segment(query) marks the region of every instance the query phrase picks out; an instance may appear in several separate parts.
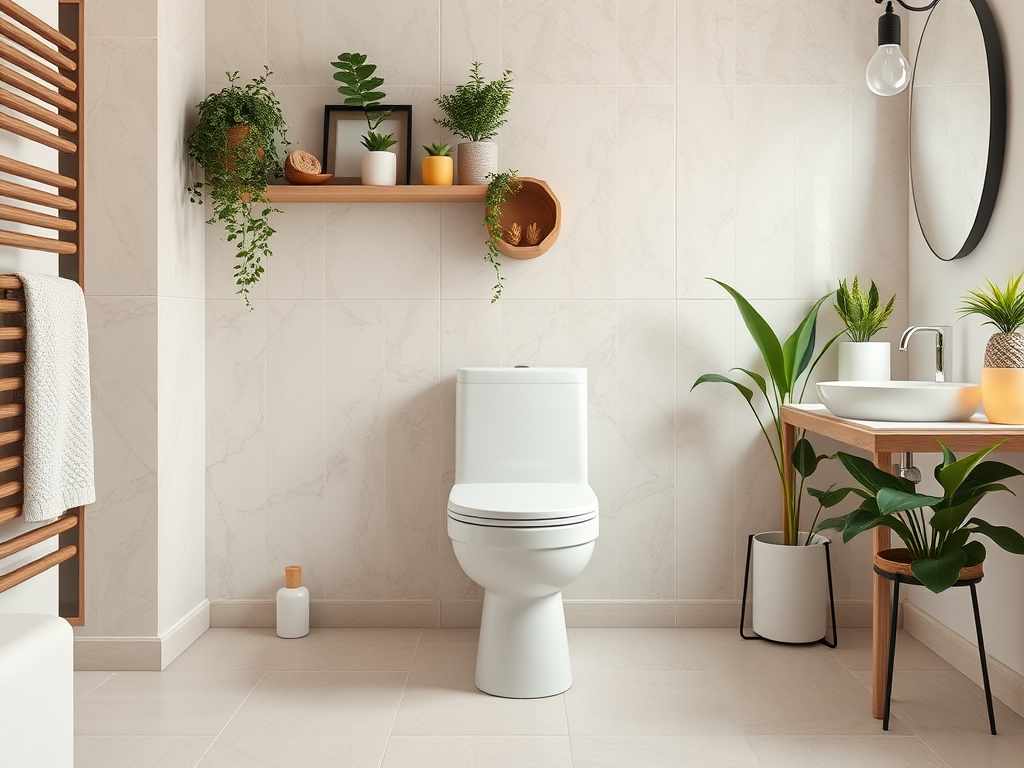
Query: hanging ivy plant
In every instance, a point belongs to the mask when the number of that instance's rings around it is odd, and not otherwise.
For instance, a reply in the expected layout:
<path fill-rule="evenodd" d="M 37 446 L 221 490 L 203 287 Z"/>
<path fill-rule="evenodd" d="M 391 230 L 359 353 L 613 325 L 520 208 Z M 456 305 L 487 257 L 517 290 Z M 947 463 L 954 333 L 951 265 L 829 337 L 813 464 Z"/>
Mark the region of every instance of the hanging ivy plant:
<path fill-rule="evenodd" d="M 264 260 L 271 255 L 269 240 L 275 231 L 269 224 L 270 214 L 282 212 L 270 204 L 266 196 L 266 185 L 269 179 L 281 177 L 283 173 L 277 145 L 287 146 L 286 127 L 280 105 L 275 96 L 266 86 L 267 78 L 272 72 L 265 66 L 265 74 L 244 85 L 237 84 L 238 72 L 227 73 L 230 85 L 219 92 L 209 95 L 198 105 L 199 123 L 186 140 L 188 154 L 205 170 L 205 180 L 188 187 L 192 202 L 202 204 L 205 198 L 209 200 L 213 213 L 207 224 L 219 223 L 224 226 L 227 240 L 236 246 L 234 275 L 238 291 L 250 309 L 249 292 L 264 273 Z"/>
<path fill-rule="evenodd" d="M 500 223 L 501 207 L 505 202 L 508 195 L 514 195 L 521 189 L 522 185 L 514 169 L 504 173 L 496 173 L 488 174 L 489 183 L 485 195 L 485 210 L 484 223 L 488 236 L 486 243 L 487 249 L 485 260 L 494 267 L 496 275 L 496 283 L 492 290 L 494 291 L 491 303 L 495 303 L 501 296 L 505 279 L 500 270 L 501 264 L 497 260 L 500 254 L 494 241 L 502 239 L 504 233 Z"/>

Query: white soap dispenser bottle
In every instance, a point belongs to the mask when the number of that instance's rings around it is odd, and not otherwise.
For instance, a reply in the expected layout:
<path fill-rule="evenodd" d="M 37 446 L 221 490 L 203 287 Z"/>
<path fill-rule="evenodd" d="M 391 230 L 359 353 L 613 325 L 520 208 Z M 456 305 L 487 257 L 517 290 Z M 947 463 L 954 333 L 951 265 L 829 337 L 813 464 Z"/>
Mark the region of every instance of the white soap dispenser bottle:
<path fill-rule="evenodd" d="M 285 571 L 285 586 L 278 590 L 276 597 L 277 611 L 277 635 L 282 638 L 299 638 L 309 634 L 309 593 L 307 588 L 301 586 L 301 566 L 286 566 Z"/>

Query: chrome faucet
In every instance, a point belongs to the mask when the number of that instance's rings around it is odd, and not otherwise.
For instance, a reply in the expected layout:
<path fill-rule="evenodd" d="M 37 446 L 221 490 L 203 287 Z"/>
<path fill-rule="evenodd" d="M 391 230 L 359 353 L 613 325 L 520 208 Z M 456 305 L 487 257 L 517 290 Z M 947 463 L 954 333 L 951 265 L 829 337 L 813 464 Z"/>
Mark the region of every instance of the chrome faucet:
<path fill-rule="evenodd" d="M 921 331 L 933 332 L 935 336 L 935 382 L 946 382 L 946 372 L 952 370 L 952 353 L 951 344 L 952 326 L 911 326 L 904 332 L 899 344 L 899 350 L 904 352 L 908 350 L 909 341 L 914 334 Z"/>

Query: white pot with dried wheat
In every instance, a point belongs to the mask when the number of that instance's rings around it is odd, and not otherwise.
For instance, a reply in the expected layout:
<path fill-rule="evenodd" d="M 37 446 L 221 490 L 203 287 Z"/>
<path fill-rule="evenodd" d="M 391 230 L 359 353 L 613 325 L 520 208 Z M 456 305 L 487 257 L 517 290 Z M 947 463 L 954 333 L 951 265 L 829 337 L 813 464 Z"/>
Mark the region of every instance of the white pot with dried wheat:
<path fill-rule="evenodd" d="M 992 335 L 986 346 L 982 376 L 982 401 L 987 418 L 992 423 L 1015 425 L 1024 424 L 1024 335 L 1018 332 L 1024 324 L 1024 292 L 1021 288 L 1023 274 L 1015 277 L 1011 274 L 1005 290 L 986 279 L 987 287 L 969 291 L 958 311 L 962 316 L 977 315 L 987 318 L 984 324 L 995 326 L 999 331 Z"/>

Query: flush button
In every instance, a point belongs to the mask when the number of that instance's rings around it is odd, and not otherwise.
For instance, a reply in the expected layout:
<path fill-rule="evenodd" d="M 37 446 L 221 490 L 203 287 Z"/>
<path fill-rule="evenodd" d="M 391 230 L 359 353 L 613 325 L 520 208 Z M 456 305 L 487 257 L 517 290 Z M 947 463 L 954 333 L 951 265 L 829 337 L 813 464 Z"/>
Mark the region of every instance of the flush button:
<path fill-rule="evenodd" d="M 529 365 L 526 365 L 520 364 L 515 366 L 513 366 L 517 369 L 524 369 L 529 368 Z"/>

